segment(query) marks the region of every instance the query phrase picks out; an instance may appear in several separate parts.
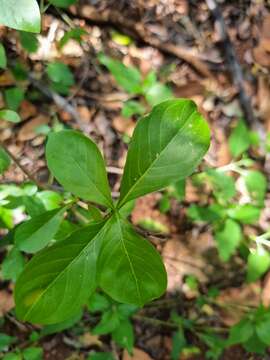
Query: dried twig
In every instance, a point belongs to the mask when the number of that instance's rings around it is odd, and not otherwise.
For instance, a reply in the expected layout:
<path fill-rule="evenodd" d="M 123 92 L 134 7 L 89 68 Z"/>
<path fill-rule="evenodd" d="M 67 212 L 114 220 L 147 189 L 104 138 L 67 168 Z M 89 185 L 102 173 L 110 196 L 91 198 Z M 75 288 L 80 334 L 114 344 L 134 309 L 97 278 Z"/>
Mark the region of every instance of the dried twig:
<path fill-rule="evenodd" d="M 244 85 L 245 81 L 242 69 L 239 63 L 232 43 L 228 34 L 225 22 L 221 11 L 218 5 L 215 0 L 206 0 L 207 5 L 212 14 L 215 21 L 219 37 L 224 51 L 224 55 L 230 72 L 233 83 L 238 90 L 239 98 L 240 103 L 246 120 L 249 125 L 253 125 L 256 121 L 253 110 L 251 105 L 251 101 L 245 90 L 245 86 Z"/>

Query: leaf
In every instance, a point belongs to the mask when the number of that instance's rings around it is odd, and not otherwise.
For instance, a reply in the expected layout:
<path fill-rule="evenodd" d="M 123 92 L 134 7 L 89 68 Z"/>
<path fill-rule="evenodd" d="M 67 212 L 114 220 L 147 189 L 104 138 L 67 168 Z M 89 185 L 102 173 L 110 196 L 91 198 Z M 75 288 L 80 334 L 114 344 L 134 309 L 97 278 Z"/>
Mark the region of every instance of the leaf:
<path fill-rule="evenodd" d="M 59 132 L 50 134 L 46 148 L 46 157 L 48 164 L 50 170 L 60 184 L 68 191 L 69 191 L 85 200 L 92 201 L 107 207 L 113 207 L 104 161 L 98 147 L 88 138 L 79 132 L 68 130 L 64 130 Z"/>
<path fill-rule="evenodd" d="M 0 43 L 0 69 L 6 69 L 7 65 L 7 61 L 5 48 L 4 47 L 2 43 Z"/>
<path fill-rule="evenodd" d="M 165 85 L 160 83 L 157 83 L 148 88 L 145 94 L 146 99 L 148 103 L 152 106 L 154 106 L 162 102 L 173 98 L 173 94 L 171 90 L 168 86 Z"/>
<path fill-rule="evenodd" d="M 245 204 L 241 205 L 237 205 L 229 209 L 227 213 L 229 217 L 234 218 L 232 219 L 237 220 L 243 224 L 252 224 L 256 223 L 259 219 L 261 211 L 261 209 L 254 206 L 250 204 Z"/>
<path fill-rule="evenodd" d="M 10 159 L 8 155 L 4 149 L 0 146 L 0 174 L 4 173 L 7 170 L 11 163 Z"/>
<path fill-rule="evenodd" d="M 90 300 L 89 298 L 88 307 L 89 311 L 94 313 L 97 312 L 101 312 L 106 310 L 110 307 L 110 303 L 108 299 L 108 298 L 103 295 L 96 292 L 91 296 Z"/>
<path fill-rule="evenodd" d="M 6 348 L 8 347 L 16 341 L 16 338 L 3 333 L 0 333 L 0 351 L 2 351 Z"/>
<path fill-rule="evenodd" d="M 75 4 L 77 0 L 49 0 L 50 3 L 58 7 L 62 7 L 64 8 L 68 7 L 73 4 Z"/>
<path fill-rule="evenodd" d="M 187 216 L 194 221 L 210 223 L 214 223 L 220 220 L 224 217 L 225 213 L 225 211 L 223 207 L 217 204 L 212 204 L 206 207 L 193 204 L 187 209 Z"/>
<path fill-rule="evenodd" d="M 100 321 L 94 328 L 91 332 L 96 335 L 103 335 L 111 333 L 114 329 L 118 327 L 120 322 L 118 313 L 113 308 L 108 310 L 103 313 Z"/>
<path fill-rule="evenodd" d="M 20 116 L 14 111 L 5 109 L 6 110 L 0 110 L 0 119 L 11 122 L 15 123 L 19 123 L 21 120 Z"/>
<path fill-rule="evenodd" d="M 235 251 L 240 243 L 240 242 L 242 238 L 242 233 L 241 228 L 239 224 L 233 220 L 229 219 L 228 218 L 225 222 L 224 226 L 221 230 L 216 232 L 215 235 L 215 239 L 217 243 L 219 255 L 222 260 L 224 261 L 228 261 L 231 256 Z"/>
<path fill-rule="evenodd" d="M 218 170 L 212 169 L 208 169 L 206 172 L 207 176 L 212 184 L 212 185 L 214 189 L 214 193 L 215 197 L 222 201 L 222 202 L 227 201 L 234 197 L 236 194 L 235 182 L 232 176 L 229 176 L 225 174 L 225 173 Z"/>
<path fill-rule="evenodd" d="M 237 157 L 244 153 L 250 146 L 251 145 L 250 140 L 249 132 L 244 120 L 239 120 L 236 126 L 229 137 L 229 147 L 231 154 L 235 157 Z"/>
<path fill-rule="evenodd" d="M 72 28 L 72 29 L 66 32 L 65 33 L 61 39 L 60 38 L 59 45 L 60 49 L 71 39 L 73 39 L 79 43 L 81 43 L 82 37 L 82 36 L 87 34 L 87 30 L 86 32 L 83 28 Z"/>
<path fill-rule="evenodd" d="M 77 323 L 81 320 L 83 313 L 82 309 L 81 309 L 70 318 L 62 322 L 58 322 L 58 323 L 45 326 L 41 331 L 40 335 L 43 336 L 51 335 L 52 334 L 59 333 L 65 330 L 72 328 Z"/>
<path fill-rule="evenodd" d="M 13 352 L 11 353 L 9 353 L 5 354 L 2 360 L 22 360 L 21 355 Z"/>
<path fill-rule="evenodd" d="M 267 188 L 267 180 L 265 176 L 262 172 L 254 170 L 249 170 L 244 177 L 245 182 L 247 189 L 249 192 L 251 196 L 259 206 L 263 204 Z"/>
<path fill-rule="evenodd" d="M 244 349 L 248 352 L 264 355 L 267 348 L 267 345 L 261 341 L 255 331 L 250 338 L 243 344 Z"/>
<path fill-rule="evenodd" d="M 112 338 L 119 346 L 128 350 L 129 354 L 131 354 L 133 349 L 134 343 L 134 334 L 133 327 L 130 321 L 131 320 L 126 319 L 126 320 L 120 322 L 120 323 L 116 329 L 112 331 Z"/>
<path fill-rule="evenodd" d="M 39 44 L 36 35 L 28 32 L 20 32 L 20 41 L 23 48 L 29 53 L 34 53 L 38 50 L 38 46 Z"/>
<path fill-rule="evenodd" d="M 0 15 L 0 24 L 19 30 L 31 32 L 38 33 L 40 32 L 41 20 L 39 8 L 36 0 L 0 0 L 0 6 L 1 10 Z"/>
<path fill-rule="evenodd" d="M 252 335 L 254 330 L 253 331 L 253 326 L 252 322 L 247 318 L 242 319 L 242 320 L 232 327 L 231 327 L 228 340 L 228 345 L 230 346 L 236 344 L 241 344 L 246 342 Z"/>
<path fill-rule="evenodd" d="M 21 252 L 15 247 L 12 248 L 12 249 L 5 258 L 2 264 L 2 276 L 4 280 L 11 280 L 15 282 L 22 271 L 25 265 L 25 260 Z"/>
<path fill-rule="evenodd" d="M 23 359 L 26 360 L 42 360 L 43 358 L 43 349 L 40 347 L 31 347 L 24 349 L 22 353 L 23 355 Z"/>
<path fill-rule="evenodd" d="M 209 147 L 210 137 L 209 129 L 207 124 L 200 114 L 197 112 L 195 103 L 189 100 L 180 99 L 178 100 L 169 100 L 154 107 L 151 113 L 139 121 L 135 129 L 133 137 L 130 144 L 121 185 L 120 196 L 118 207 L 119 208 L 128 201 L 148 193 L 162 189 L 170 184 L 188 176 L 192 173 L 199 163 Z"/>
<path fill-rule="evenodd" d="M 270 265 L 270 254 L 266 251 L 265 251 L 263 247 L 258 247 L 255 251 L 251 251 L 249 255 L 248 254 L 247 267 L 247 281 L 249 282 L 253 282 L 257 280 L 269 269 Z"/>
<path fill-rule="evenodd" d="M 13 87 L 8 89 L 4 91 L 5 97 L 5 101 L 8 108 L 14 111 L 17 111 L 21 104 L 24 98 L 24 90 L 18 87 Z M 16 120 L 18 121 L 9 120 L 7 121 L 18 122 L 20 121 Z"/>
<path fill-rule="evenodd" d="M 138 235 L 133 229 L 130 224 L 119 217 L 119 214 L 115 214 L 108 222 L 109 229 L 103 242 L 98 264 L 98 282 L 101 288 L 112 297 L 115 301 L 141 306 L 150 301 L 160 296 L 166 289 L 167 278 L 165 269 L 159 254 L 150 243 Z"/>
<path fill-rule="evenodd" d="M 55 324 L 69 319 L 79 311 L 82 305 L 86 303 L 91 293 L 95 290 L 96 284 L 96 263 L 101 241 L 106 230 L 105 222 L 99 222 L 88 226 L 75 232 L 67 239 L 59 242 L 35 255 L 27 265 L 16 283 L 15 292 L 16 313 L 19 319 L 41 324 Z"/>
<path fill-rule="evenodd" d="M 172 344 L 171 359 L 174 360 L 178 360 L 180 357 L 180 355 L 185 347 L 187 346 L 187 342 L 183 331 L 184 330 L 180 329 L 178 331 L 174 333 L 172 340 Z"/>
<path fill-rule="evenodd" d="M 57 209 L 43 213 L 23 223 L 16 229 L 15 236 L 15 242 L 19 249 L 28 253 L 34 253 L 40 250 L 46 246 L 53 238 L 57 231 L 63 218 L 63 216 L 66 210 L 66 207 Z"/>
<path fill-rule="evenodd" d="M 73 75 L 68 66 L 63 63 L 59 62 L 51 62 L 47 67 L 47 73 L 51 81 L 55 83 L 60 83 L 68 87 L 74 85 L 75 81 Z"/>
<path fill-rule="evenodd" d="M 134 115 L 142 115 L 144 114 L 146 110 L 144 106 L 139 102 L 134 100 L 129 100 L 124 103 L 124 104 L 121 112 L 123 117 L 128 118 Z"/>
<path fill-rule="evenodd" d="M 133 67 L 127 67 L 121 62 L 117 60 L 111 58 L 101 53 L 98 57 L 101 64 L 107 67 L 107 69 L 111 72 L 115 79 L 118 84 L 125 90 L 129 93 L 134 94 L 139 94 L 141 91 L 141 75 L 137 68 Z"/>
<path fill-rule="evenodd" d="M 260 341 L 269 346 L 270 344 L 270 334 L 269 330 L 270 324 L 270 320 L 269 316 L 267 316 L 264 318 L 256 324 L 256 332 Z"/>
<path fill-rule="evenodd" d="M 92 354 L 86 359 L 89 360 L 115 360 L 114 356 L 111 353 L 107 352 L 100 352 L 98 353 L 96 352 Z"/>

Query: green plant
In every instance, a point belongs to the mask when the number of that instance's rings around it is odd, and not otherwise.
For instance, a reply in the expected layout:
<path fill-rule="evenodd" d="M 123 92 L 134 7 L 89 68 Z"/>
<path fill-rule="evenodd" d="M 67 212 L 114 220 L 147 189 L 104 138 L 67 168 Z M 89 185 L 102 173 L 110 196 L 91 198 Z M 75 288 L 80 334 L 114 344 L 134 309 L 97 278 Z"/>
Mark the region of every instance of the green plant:
<path fill-rule="evenodd" d="M 141 306 L 147 302 L 162 295 L 166 288 L 166 273 L 160 257 L 152 245 L 136 233 L 129 222 L 123 217 L 126 205 L 132 200 L 147 193 L 159 190 L 174 182 L 191 174 L 199 163 L 209 146 L 209 129 L 192 101 L 180 99 L 167 101 L 155 106 L 151 113 L 140 120 L 135 130 L 129 149 L 120 191 L 120 197 L 116 203 L 112 200 L 103 159 L 97 147 L 90 139 L 75 131 L 66 130 L 50 134 L 46 148 L 46 156 L 49 169 L 61 185 L 75 196 L 69 196 L 62 207 L 34 216 L 26 222 L 16 227 L 14 237 L 16 247 L 25 252 L 32 253 L 39 251 L 26 266 L 17 281 L 15 291 L 16 311 L 19 318 L 36 323 L 50 324 L 63 321 L 73 316 L 87 300 L 96 287 L 100 287 L 116 301 Z M 64 240 L 59 241 L 42 250 L 56 235 L 65 213 L 75 206 L 78 196 L 87 202 L 98 204 L 104 211 L 102 216 L 97 207 L 91 206 L 95 211 L 95 220 L 72 233 Z"/>

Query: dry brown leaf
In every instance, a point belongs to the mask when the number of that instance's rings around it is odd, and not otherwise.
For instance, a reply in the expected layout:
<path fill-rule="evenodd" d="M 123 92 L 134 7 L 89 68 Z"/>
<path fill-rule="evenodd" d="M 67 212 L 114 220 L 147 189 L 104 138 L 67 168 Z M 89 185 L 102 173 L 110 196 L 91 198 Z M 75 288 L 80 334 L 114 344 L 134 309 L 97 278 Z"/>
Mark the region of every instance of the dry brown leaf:
<path fill-rule="evenodd" d="M 13 308 L 14 308 L 15 304 L 14 303 L 13 297 L 11 293 L 5 290 L 1 290 L 0 293 L 0 316 L 3 316 Z"/>
<path fill-rule="evenodd" d="M 13 76 L 9 70 L 5 71 L 1 76 L 0 74 L 0 87 L 4 87 L 14 85 L 15 83 L 14 77 Z"/>
<path fill-rule="evenodd" d="M 135 123 L 130 119 L 127 119 L 121 116 L 117 116 L 115 117 L 114 118 L 112 124 L 115 130 L 121 133 L 126 134 L 131 137 L 133 133 L 135 127 Z"/>
<path fill-rule="evenodd" d="M 26 100 L 23 100 L 20 106 L 20 114 L 21 118 L 23 121 L 29 119 L 29 118 L 34 116 L 37 115 L 37 108 L 33 104 Z"/>
<path fill-rule="evenodd" d="M 85 333 L 84 333 L 79 339 L 82 344 L 87 347 L 95 345 L 100 347 L 102 346 L 102 342 L 99 340 L 99 336 L 90 334 L 89 332 Z"/>
<path fill-rule="evenodd" d="M 137 348 L 134 348 L 133 351 L 133 356 L 132 356 L 128 354 L 127 350 L 124 351 L 122 360 L 153 360 L 147 353 Z"/>
<path fill-rule="evenodd" d="M 190 251 L 190 250 L 184 243 L 184 237 L 181 242 L 181 238 L 175 238 L 167 241 L 163 249 L 162 255 L 165 265 L 167 271 L 168 279 L 168 285 L 167 287 L 168 291 L 172 291 L 182 289 L 183 281 L 184 276 L 192 274 L 198 278 L 200 282 L 204 282 L 207 280 L 206 275 L 202 272 L 206 267 L 204 260 L 198 255 L 194 256 L 194 252 Z"/>
<path fill-rule="evenodd" d="M 260 117 L 265 121 L 268 132 L 270 129 L 270 104 L 269 100 L 270 96 L 270 81 L 268 76 L 262 76 L 262 75 L 258 77 L 258 83 L 257 100 L 257 104 L 259 112 Z"/>
<path fill-rule="evenodd" d="M 48 116 L 43 115 L 39 115 L 26 123 L 27 124 L 23 125 L 18 134 L 18 140 L 21 141 L 26 141 L 31 140 L 37 136 L 36 130 L 39 126 L 44 125 L 49 123 L 50 119 Z"/>

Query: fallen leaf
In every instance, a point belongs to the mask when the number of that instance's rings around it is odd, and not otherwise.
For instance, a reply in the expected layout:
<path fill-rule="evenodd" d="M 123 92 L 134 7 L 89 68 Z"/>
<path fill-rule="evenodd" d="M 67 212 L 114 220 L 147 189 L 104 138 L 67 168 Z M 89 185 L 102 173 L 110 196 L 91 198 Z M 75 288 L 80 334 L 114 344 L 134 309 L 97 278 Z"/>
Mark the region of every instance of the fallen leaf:
<path fill-rule="evenodd" d="M 133 133 L 135 127 L 135 123 L 130 119 L 127 119 L 121 116 L 115 116 L 113 120 L 112 124 L 115 130 L 123 134 L 126 134 L 131 137 Z"/>
<path fill-rule="evenodd" d="M 14 302 L 13 297 L 11 293 L 5 290 L 1 290 L 0 293 L 0 316 L 3 316 L 12 309 L 13 309 L 15 305 Z"/>
<path fill-rule="evenodd" d="M 137 348 L 134 348 L 133 351 L 133 356 L 129 355 L 126 349 L 125 351 L 124 351 L 122 360 L 153 360 L 147 353 Z"/>
<path fill-rule="evenodd" d="M 25 123 L 27 124 L 23 125 L 18 134 L 18 140 L 24 142 L 22 141 L 27 141 L 31 140 L 37 136 L 36 129 L 40 126 L 49 123 L 50 119 L 48 116 L 42 115 L 40 115 Z"/>

